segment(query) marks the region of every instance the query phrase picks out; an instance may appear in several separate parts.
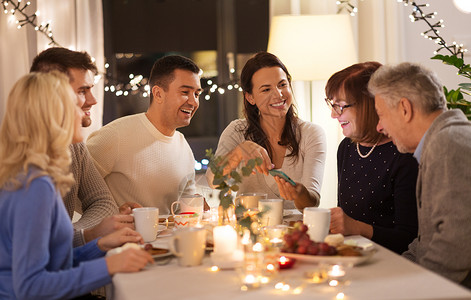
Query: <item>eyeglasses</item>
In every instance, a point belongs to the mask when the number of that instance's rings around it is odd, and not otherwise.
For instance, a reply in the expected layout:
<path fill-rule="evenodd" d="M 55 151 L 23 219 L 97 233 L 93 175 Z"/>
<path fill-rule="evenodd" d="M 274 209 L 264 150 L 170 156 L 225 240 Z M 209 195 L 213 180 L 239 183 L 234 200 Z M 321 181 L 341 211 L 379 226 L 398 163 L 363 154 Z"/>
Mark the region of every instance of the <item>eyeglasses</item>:
<path fill-rule="evenodd" d="M 345 108 L 348 108 L 354 106 L 355 103 L 351 104 L 345 105 L 342 106 L 334 103 L 334 100 L 327 98 L 325 98 L 325 100 L 330 109 L 335 111 L 338 115 L 342 115 L 343 112 Z"/>

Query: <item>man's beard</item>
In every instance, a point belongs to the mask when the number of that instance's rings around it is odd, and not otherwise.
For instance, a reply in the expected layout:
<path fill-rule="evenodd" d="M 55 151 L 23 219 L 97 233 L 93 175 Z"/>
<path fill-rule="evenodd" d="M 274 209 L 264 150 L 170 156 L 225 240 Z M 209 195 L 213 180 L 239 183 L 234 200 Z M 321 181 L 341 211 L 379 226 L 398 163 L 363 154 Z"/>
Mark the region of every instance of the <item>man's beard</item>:
<path fill-rule="evenodd" d="M 88 127 L 90 126 L 92 122 L 90 117 L 85 117 L 83 118 L 82 119 L 82 127 Z"/>

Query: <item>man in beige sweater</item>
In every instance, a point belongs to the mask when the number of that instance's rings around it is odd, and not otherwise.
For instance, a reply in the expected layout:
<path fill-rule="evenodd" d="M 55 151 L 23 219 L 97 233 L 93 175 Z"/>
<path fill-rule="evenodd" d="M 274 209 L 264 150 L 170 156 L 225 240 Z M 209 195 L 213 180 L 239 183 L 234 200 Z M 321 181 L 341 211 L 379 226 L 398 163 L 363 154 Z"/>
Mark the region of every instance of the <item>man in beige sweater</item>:
<path fill-rule="evenodd" d="M 127 207 L 133 204 L 127 204 L 122 207 L 124 214 L 119 215 L 117 206 L 105 183 L 93 164 L 89 153 L 83 142 L 70 145 L 72 160 L 72 172 L 76 181 L 71 190 L 64 198 L 64 203 L 71 219 L 75 211 L 82 212 L 82 217 L 74 224 L 74 246 L 79 246 L 94 239 L 108 234 L 123 227 L 129 227 L 134 229 L 133 217 L 129 215 L 130 211 Z M 91 125 L 90 110 L 97 102 L 90 89 L 94 86 L 93 76 L 98 70 L 87 53 L 74 51 L 64 48 L 56 47 L 47 49 L 36 56 L 31 67 L 31 72 L 48 72 L 54 70 L 67 74 L 70 79 L 70 83 L 85 114 L 82 120 L 82 126 L 87 127 Z"/>
<path fill-rule="evenodd" d="M 91 134 L 87 142 L 87 146 L 98 170 L 104 178 L 118 205 L 131 201 L 137 202 L 143 206 L 154 206 L 159 208 L 161 214 L 169 214 L 171 203 L 178 200 L 183 194 L 195 194 L 195 173 L 194 169 L 195 161 L 192 151 L 184 137 L 177 129 L 189 125 L 191 120 L 199 106 L 199 96 L 201 89 L 199 73 L 200 69 L 195 63 L 186 57 L 173 55 L 159 59 L 153 66 L 149 81 L 151 89 L 150 105 L 147 112 L 124 117 L 111 122 L 99 130 Z"/>

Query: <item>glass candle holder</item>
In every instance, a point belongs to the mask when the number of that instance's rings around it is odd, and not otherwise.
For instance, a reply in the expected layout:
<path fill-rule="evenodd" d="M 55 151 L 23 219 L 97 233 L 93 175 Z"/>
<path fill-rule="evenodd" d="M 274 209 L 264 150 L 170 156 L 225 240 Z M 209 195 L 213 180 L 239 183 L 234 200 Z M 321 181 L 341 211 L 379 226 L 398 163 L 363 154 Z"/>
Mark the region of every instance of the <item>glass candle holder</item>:
<path fill-rule="evenodd" d="M 267 278 L 265 278 L 266 283 L 267 282 L 272 278 L 276 277 L 278 274 L 280 266 L 279 265 L 279 256 L 280 258 L 279 252 L 280 254 L 279 249 L 274 248 L 274 249 L 269 250 L 264 252 L 263 268 L 262 275 Z"/>
<path fill-rule="evenodd" d="M 282 269 L 289 269 L 293 267 L 296 261 L 296 259 L 287 257 L 285 256 L 280 256 L 279 261 L 279 268 Z"/>
<path fill-rule="evenodd" d="M 208 222 L 209 223 L 215 226 L 218 225 L 219 217 L 219 211 L 218 213 L 219 208 L 217 207 L 212 207 L 211 209 L 210 207 Z"/>
<path fill-rule="evenodd" d="M 329 285 L 332 286 L 337 286 L 337 285 L 345 283 L 347 280 L 347 276 L 348 266 L 343 265 L 339 264 L 335 264 L 331 265 L 328 265 L 326 270 L 327 273 L 327 277 L 329 281 Z"/>
<path fill-rule="evenodd" d="M 309 283 L 315 283 L 313 284 L 323 283 L 327 281 L 328 279 L 327 271 L 328 269 L 326 265 L 320 264 L 309 270 L 304 273 L 304 277 L 306 278 Z"/>
<path fill-rule="evenodd" d="M 263 274 L 263 259 L 264 257 L 263 252 L 253 251 L 251 250 L 247 251 L 246 249 L 244 256 L 244 261 L 242 267 L 239 271 L 239 275 L 241 282 L 241 291 L 247 291 L 247 290 L 259 288 L 262 282 L 263 277 L 262 272 Z"/>
<path fill-rule="evenodd" d="M 261 275 L 259 274 L 255 274 L 242 272 L 240 275 L 241 283 L 241 289 L 242 291 L 246 291 L 259 288 L 261 284 Z"/>
<path fill-rule="evenodd" d="M 274 225 L 272 226 L 266 226 L 264 229 L 265 236 L 269 243 L 271 247 L 281 248 L 283 244 L 283 239 L 284 235 L 288 232 L 288 226 L 284 225 Z"/>

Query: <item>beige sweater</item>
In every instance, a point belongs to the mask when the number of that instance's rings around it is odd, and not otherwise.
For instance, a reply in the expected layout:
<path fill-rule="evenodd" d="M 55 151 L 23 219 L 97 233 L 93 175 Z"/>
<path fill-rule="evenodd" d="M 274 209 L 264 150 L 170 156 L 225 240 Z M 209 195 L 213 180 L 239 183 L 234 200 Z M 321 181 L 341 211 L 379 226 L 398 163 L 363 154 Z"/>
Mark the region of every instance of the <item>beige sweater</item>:
<path fill-rule="evenodd" d="M 323 129 L 319 126 L 309 122 L 299 120 L 301 133 L 299 158 L 296 162 L 291 158 L 285 158 L 282 165 L 281 170 L 296 182 L 302 183 L 310 193 L 315 193 L 320 194 L 324 170 L 326 155 L 326 138 Z M 248 122 L 244 119 L 238 119 L 230 123 L 226 128 L 221 135 L 215 155 L 220 156 L 225 155 L 234 149 L 236 146 L 245 141 L 244 132 Z M 276 182 L 272 176 L 267 176 L 257 173 L 244 178 L 240 186 L 238 193 L 251 192 L 258 192 L 267 193 L 268 198 L 280 198 L 280 194 Z M 284 201 L 284 209 L 295 209 L 294 201 Z M 206 173 L 206 177 L 211 187 L 214 176 L 209 168 Z"/>
<path fill-rule="evenodd" d="M 178 199 L 183 194 L 195 194 L 195 173 L 194 169 L 195 161 L 192 151 L 183 135 L 177 131 L 171 136 L 166 136 L 159 132 L 147 118 L 144 113 L 134 115 L 123 117 L 112 122 L 90 135 L 87 142 L 87 146 L 98 170 L 105 180 L 114 198 L 119 205 L 129 201 L 137 202 L 143 206 L 151 206 L 158 207 L 161 214 L 170 214 L 170 204 Z"/>

